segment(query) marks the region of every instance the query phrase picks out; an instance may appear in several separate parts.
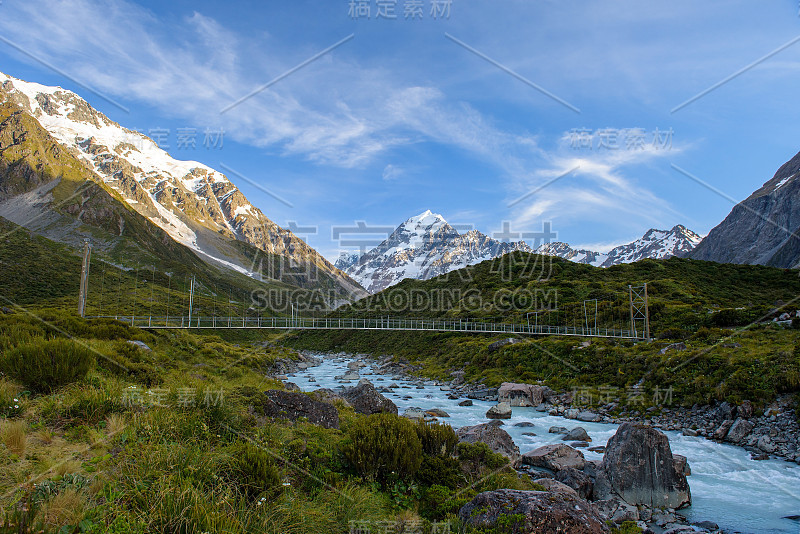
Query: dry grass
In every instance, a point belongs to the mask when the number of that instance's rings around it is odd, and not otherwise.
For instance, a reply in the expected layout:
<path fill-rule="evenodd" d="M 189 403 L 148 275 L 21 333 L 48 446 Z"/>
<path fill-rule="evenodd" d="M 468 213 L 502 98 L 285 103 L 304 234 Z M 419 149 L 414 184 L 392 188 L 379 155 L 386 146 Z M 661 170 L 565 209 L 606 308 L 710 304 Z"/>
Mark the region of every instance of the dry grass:
<path fill-rule="evenodd" d="M 0 425 L 0 439 L 12 453 L 20 456 L 24 455 L 26 449 L 27 439 L 27 424 L 23 421 L 9 421 L 7 420 Z"/>
<path fill-rule="evenodd" d="M 77 460 L 69 460 L 60 463 L 54 467 L 54 471 L 57 476 L 62 476 L 69 473 L 76 473 L 80 471 L 82 466 L 81 462 Z"/>
<path fill-rule="evenodd" d="M 39 517 L 46 529 L 55 531 L 65 525 L 77 525 L 83 517 L 86 504 L 86 500 L 81 494 L 74 490 L 65 490 L 54 497 L 45 505 L 41 512 Z"/>
<path fill-rule="evenodd" d="M 109 438 L 115 436 L 121 432 L 127 427 L 127 423 L 125 417 L 120 414 L 114 413 L 109 416 L 106 421 L 106 434 Z"/>

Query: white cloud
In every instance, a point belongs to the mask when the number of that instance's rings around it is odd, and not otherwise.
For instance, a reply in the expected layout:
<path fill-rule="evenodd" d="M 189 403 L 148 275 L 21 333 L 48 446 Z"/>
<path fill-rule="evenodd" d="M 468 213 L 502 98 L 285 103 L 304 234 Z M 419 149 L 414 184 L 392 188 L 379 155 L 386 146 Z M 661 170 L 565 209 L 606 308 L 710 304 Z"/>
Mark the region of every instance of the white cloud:
<path fill-rule="evenodd" d="M 405 171 L 401 168 L 391 164 L 387 164 L 382 173 L 382 179 L 385 181 L 392 181 L 398 178 L 403 175 Z"/>

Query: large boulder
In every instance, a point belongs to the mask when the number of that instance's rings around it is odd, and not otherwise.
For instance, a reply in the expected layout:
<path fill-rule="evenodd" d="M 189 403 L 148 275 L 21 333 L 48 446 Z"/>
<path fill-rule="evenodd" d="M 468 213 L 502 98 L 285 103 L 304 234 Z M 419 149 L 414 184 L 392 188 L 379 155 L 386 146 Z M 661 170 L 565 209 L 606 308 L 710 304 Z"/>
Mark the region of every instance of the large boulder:
<path fill-rule="evenodd" d="M 285 419 L 295 421 L 301 418 L 307 418 L 309 422 L 327 428 L 339 428 L 339 418 L 337 409 L 331 404 L 313 399 L 306 394 L 279 390 L 270 390 L 264 392 L 253 400 L 253 410 L 256 415 L 267 417 Z"/>
<path fill-rule="evenodd" d="M 682 467 L 678 465 L 672 454 L 667 436 L 652 427 L 640 424 L 626 422 L 619 427 L 615 435 L 609 439 L 602 465 L 602 469 L 613 491 L 629 504 L 647 506 L 653 508 L 681 508 L 691 504 L 690 489 Z"/>
<path fill-rule="evenodd" d="M 456 433 L 461 442 L 473 443 L 480 442 L 484 443 L 493 451 L 508 457 L 513 466 L 520 460 L 520 451 L 509 434 L 497 425 L 490 423 L 485 423 L 477 425 L 459 428 Z"/>
<path fill-rule="evenodd" d="M 575 490 L 580 497 L 587 500 L 591 499 L 593 492 L 593 482 L 591 477 L 583 470 L 579 470 L 572 468 L 566 468 L 557 472 L 555 479 L 556 480 Z"/>
<path fill-rule="evenodd" d="M 558 443 L 543 446 L 528 452 L 522 455 L 521 462 L 524 464 L 547 469 L 556 472 L 568 468 L 573 468 L 579 470 L 583 470 L 585 463 L 585 458 L 581 452 L 565 444 Z"/>
<path fill-rule="evenodd" d="M 511 406 L 526 407 L 534 407 L 543 403 L 545 399 L 545 394 L 552 391 L 544 386 L 527 384 L 503 382 L 498 391 L 498 400 L 501 402 L 508 402 Z"/>
<path fill-rule="evenodd" d="M 368 380 L 363 379 L 355 386 L 344 389 L 341 395 L 353 408 L 358 413 L 365 414 L 384 413 L 391 413 L 397 415 L 398 411 L 397 407 L 391 400 L 380 394 Z"/>
<path fill-rule="evenodd" d="M 558 493 L 504 489 L 482 492 L 460 509 L 459 514 L 461 521 L 473 528 L 497 529 L 498 532 L 552 533 L 587 534 L 608 533 L 608 527 L 590 504 L 568 493 Z"/>
<path fill-rule="evenodd" d="M 486 413 L 486 417 L 492 419 L 510 419 L 512 415 L 512 410 L 510 404 L 506 402 L 501 402 L 496 405 L 491 407 Z"/>
<path fill-rule="evenodd" d="M 725 438 L 728 441 L 734 443 L 738 443 L 744 439 L 751 432 L 754 427 L 753 423 L 743 418 L 738 418 L 730 428 Z"/>

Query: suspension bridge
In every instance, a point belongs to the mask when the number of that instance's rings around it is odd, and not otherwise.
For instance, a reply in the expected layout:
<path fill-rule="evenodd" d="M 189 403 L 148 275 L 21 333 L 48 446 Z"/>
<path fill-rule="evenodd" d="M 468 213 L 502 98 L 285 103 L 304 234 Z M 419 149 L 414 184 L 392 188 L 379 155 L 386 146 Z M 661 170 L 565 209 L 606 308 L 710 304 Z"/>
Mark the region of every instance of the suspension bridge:
<path fill-rule="evenodd" d="M 79 314 L 90 319 L 112 319 L 135 327 L 147 329 L 230 329 L 410 331 L 488 334 L 535 335 L 612 338 L 640 341 L 650 339 L 647 285 L 629 288 L 624 314 L 630 317 L 614 317 L 623 328 L 609 328 L 598 325 L 606 321 L 599 321 L 598 303 L 596 299 L 584 301 L 579 326 L 577 317 L 571 325 L 539 324 L 539 315 L 552 316 L 551 310 L 532 311 L 526 314 L 526 323 L 515 323 L 475 318 L 413 318 L 385 316 L 375 317 L 302 317 L 292 308 L 290 317 L 271 313 L 265 317 L 240 302 L 235 302 L 229 294 L 226 303 L 221 306 L 223 314 L 217 313 L 218 291 L 207 290 L 205 306 L 199 310 L 196 301 L 200 284 L 192 277 L 186 282 L 187 295 L 174 288 L 171 277 L 166 278 L 168 283 L 166 314 L 153 314 L 156 308 L 164 309 L 163 303 L 158 303 L 154 293 L 157 278 L 156 269 L 136 271 L 133 288 L 123 286 L 123 274 L 120 270 L 118 288 L 109 295 L 105 288 L 106 270 L 102 271 L 99 294 L 95 299 L 96 313 L 88 315 L 91 246 L 86 243 L 80 281 Z M 180 298 L 171 306 L 179 308 L 175 314 L 170 313 L 170 296 L 177 291 Z M 241 305 L 240 316 L 229 313 L 235 304 Z M 123 295 L 127 295 L 133 304 L 122 302 Z M 145 294 L 146 305 L 138 304 Z M 530 315 L 536 315 L 534 324 L 530 323 Z M 213 306 L 207 305 L 210 298 Z"/>

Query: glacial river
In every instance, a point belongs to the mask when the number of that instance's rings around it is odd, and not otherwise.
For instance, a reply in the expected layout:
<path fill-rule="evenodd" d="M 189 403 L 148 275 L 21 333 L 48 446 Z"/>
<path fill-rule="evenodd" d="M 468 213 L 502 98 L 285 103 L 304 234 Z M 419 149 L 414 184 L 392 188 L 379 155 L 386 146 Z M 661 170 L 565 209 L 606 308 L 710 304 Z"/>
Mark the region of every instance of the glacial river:
<path fill-rule="evenodd" d="M 692 507 L 679 511 L 693 521 L 709 520 L 717 523 L 727 532 L 758 533 L 800 533 L 800 523 L 781 517 L 800 514 L 800 466 L 779 460 L 753 461 L 743 448 L 715 443 L 700 437 L 687 437 L 677 432 L 667 432 L 673 452 L 687 457 L 692 471 L 689 481 L 693 500 Z M 361 377 L 370 379 L 377 388 L 395 383 L 400 387 L 385 395 L 397 405 L 400 413 L 410 406 L 425 409 L 441 408 L 452 417 L 439 419 L 456 428 L 488 422 L 485 411 L 495 403 L 474 400 L 471 407 L 457 406 L 463 397 L 457 400 L 447 399 L 448 393 L 432 382 L 425 382 L 424 389 L 417 389 L 417 384 L 400 378 L 376 373 L 370 366 L 361 369 Z M 561 435 L 547 433 L 550 426 L 561 426 L 571 429 L 578 426 L 585 428 L 592 439 L 592 445 L 605 445 L 616 430 L 617 425 L 574 421 L 538 412 L 531 408 L 514 407 L 511 420 L 505 420 L 503 428 L 511 435 L 523 454 L 548 443 L 560 442 Z M 327 357 L 321 364 L 288 377 L 304 391 L 325 388 L 336 389 L 344 384 L 333 377 L 347 373 L 347 359 Z M 581 449 L 587 459 L 600 460 L 603 455 Z M 535 427 L 517 427 L 513 424 L 528 421 Z M 537 436 L 522 435 L 532 432 Z M 355 381 L 345 385 L 356 385 Z"/>

